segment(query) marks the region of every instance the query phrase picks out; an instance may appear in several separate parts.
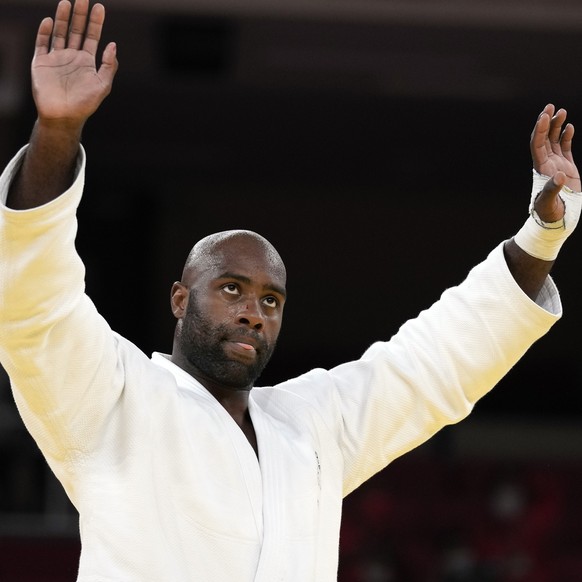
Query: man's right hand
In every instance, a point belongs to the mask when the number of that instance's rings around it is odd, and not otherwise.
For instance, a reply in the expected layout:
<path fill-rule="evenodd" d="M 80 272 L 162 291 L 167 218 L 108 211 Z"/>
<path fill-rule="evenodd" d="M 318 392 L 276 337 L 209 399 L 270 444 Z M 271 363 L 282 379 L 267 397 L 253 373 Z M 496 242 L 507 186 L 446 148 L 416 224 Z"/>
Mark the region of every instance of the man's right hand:
<path fill-rule="evenodd" d="M 118 66 L 115 43 L 109 43 L 104 50 L 100 67 L 96 67 L 96 56 L 105 18 L 105 10 L 102 4 L 95 4 L 89 12 L 89 0 L 77 0 L 72 8 L 70 0 L 60 0 L 54 18 L 45 18 L 39 26 L 31 69 L 33 94 L 38 116 L 29 144 L 19 169 L 10 186 L 6 203 L 9 207 L 19 210 L 29 209 L 49 202 L 69 188 L 73 182 L 83 127 L 88 118 L 97 110 L 110 91 Z"/>
<path fill-rule="evenodd" d="M 95 4 L 89 13 L 89 0 L 76 0 L 73 9 L 69 0 L 61 0 L 58 5 L 54 20 L 49 17 L 45 18 L 39 26 L 31 69 L 33 95 L 37 110 L 39 123 L 64 129 L 80 130 L 88 118 L 94 113 L 111 90 L 114 77 L 117 70 L 116 45 L 110 42 L 104 50 L 100 67 L 96 68 L 96 56 L 105 17 L 105 10 L 103 4 Z"/>

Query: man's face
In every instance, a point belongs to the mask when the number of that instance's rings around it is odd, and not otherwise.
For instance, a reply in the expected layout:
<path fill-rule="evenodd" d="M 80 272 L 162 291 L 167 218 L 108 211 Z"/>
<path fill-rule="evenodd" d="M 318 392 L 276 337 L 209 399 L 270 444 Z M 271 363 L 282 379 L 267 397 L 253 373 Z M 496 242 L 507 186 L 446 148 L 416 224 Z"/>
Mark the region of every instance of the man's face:
<path fill-rule="evenodd" d="M 224 387 L 235 389 L 243 389 L 250 388 L 261 374 L 272 355 L 276 344 L 276 338 L 270 343 L 262 333 L 232 324 L 219 316 L 215 322 L 213 315 L 204 313 L 197 301 L 196 293 L 191 291 L 182 330 L 183 342 L 183 349 L 188 360 L 202 375 Z M 241 343 L 249 346 L 242 347 Z"/>
<path fill-rule="evenodd" d="M 285 296 L 285 270 L 255 243 L 243 240 L 225 246 L 204 265 L 204 269 L 196 269 L 192 276 L 186 310 L 179 324 L 178 345 L 184 367 L 205 386 L 242 390 L 250 389 L 265 367 L 273 353 L 281 326 Z"/>

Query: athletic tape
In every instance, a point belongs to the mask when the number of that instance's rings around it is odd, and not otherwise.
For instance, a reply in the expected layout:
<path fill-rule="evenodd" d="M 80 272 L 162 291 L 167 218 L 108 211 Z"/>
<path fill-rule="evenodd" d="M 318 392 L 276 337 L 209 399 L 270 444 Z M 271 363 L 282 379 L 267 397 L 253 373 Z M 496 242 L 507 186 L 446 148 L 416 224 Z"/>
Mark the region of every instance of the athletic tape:
<path fill-rule="evenodd" d="M 563 219 L 550 223 L 542 221 L 536 212 L 534 206 L 536 198 L 550 178 L 533 170 L 533 182 L 529 210 L 530 215 L 523 226 L 513 239 L 526 253 L 536 258 L 552 262 L 557 256 L 562 245 L 574 230 L 578 222 L 582 208 L 582 193 L 573 191 L 564 185 L 559 194 L 564 203 L 565 213 Z"/>

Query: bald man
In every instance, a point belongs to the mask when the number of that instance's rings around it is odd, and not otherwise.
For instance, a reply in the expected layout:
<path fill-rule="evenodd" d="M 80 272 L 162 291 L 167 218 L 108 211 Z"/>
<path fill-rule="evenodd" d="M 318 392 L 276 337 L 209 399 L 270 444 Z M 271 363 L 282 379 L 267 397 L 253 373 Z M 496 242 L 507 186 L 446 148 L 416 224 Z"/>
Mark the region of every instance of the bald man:
<path fill-rule="evenodd" d="M 117 67 L 115 44 L 106 45 L 98 70 L 94 61 L 104 20 L 104 6 L 77 0 L 74 8 L 63 0 L 54 15 L 40 24 L 32 67 L 33 87 L 38 116 L 29 144 L 15 156 L 0 179 L 0 361 L 7 370 L 21 416 L 80 515 L 82 548 L 78 578 L 80 582 L 130 581 L 215 582 L 332 582 L 336 580 L 342 498 L 396 458 L 419 445 L 445 425 L 460 421 L 562 314 L 559 296 L 548 274 L 560 248 L 577 223 L 580 212 L 580 179 L 570 151 L 574 128 L 565 122 L 566 112 L 548 104 L 537 119 L 530 143 L 535 171 L 529 218 L 513 239 L 500 243 L 463 283 L 444 292 L 440 300 L 401 328 L 391 340 L 374 342 L 360 358 L 329 370 L 315 369 L 273 387 L 255 387 L 255 383 L 274 350 L 282 323 L 286 280 L 285 265 L 272 245 L 257 233 L 242 230 L 217 233 L 197 242 L 186 261 L 181 279 L 171 287 L 171 308 L 177 320 L 172 354 L 155 353 L 150 357 L 110 328 L 84 291 L 84 266 L 75 249 L 76 209 L 81 199 L 86 158 L 80 143 L 82 128 L 110 90 Z"/>

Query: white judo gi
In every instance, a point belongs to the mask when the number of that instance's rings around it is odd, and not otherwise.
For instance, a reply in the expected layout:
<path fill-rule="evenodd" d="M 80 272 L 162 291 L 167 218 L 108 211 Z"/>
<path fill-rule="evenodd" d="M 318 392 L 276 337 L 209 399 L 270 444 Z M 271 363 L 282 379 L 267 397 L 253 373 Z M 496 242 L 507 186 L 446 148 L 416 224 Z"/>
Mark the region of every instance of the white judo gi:
<path fill-rule="evenodd" d="M 273 387 L 252 389 L 249 407 L 258 442 L 258 459 L 239 427 L 221 405 L 194 379 L 159 353 L 147 358 L 135 345 L 113 332 L 84 293 L 84 265 L 75 250 L 76 211 L 82 192 L 86 156 L 80 153 L 76 180 L 70 189 L 49 204 L 23 211 L 0 208 L 0 361 L 10 375 L 15 399 L 25 424 L 79 512 L 82 548 L 78 578 L 79 582 L 331 582 L 337 579 L 339 531 L 343 497 L 400 455 L 422 443 L 442 427 L 466 417 L 477 400 L 492 388 L 527 350 L 562 314 L 557 290 L 549 277 L 536 304 L 521 291 L 508 271 L 501 244 L 457 287 L 447 290 L 438 302 L 402 327 L 390 341 L 374 343 L 361 358 L 329 370 L 317 369 Z M 19 153 L 0 179 L 2 202 L 23 152 Z"/>

